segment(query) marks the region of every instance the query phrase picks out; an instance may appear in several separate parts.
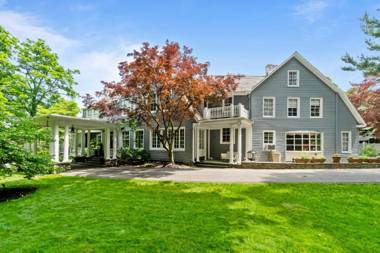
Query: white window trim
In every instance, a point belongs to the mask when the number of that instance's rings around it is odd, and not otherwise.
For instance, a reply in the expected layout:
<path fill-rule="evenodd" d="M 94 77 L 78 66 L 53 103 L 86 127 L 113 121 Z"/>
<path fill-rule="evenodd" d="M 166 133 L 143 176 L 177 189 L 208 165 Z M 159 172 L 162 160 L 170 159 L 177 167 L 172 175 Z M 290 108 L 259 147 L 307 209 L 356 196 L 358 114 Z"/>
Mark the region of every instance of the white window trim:
<path fill-rule="evenodd" d="M 166 149 L 162 147 L 162 143 L 160 142 L 160 148 L 152 147 L 153 134 L 152 130 L 150 130 L 149 147 L 150 150 L 154 150 L 163 151 Z M 179 131 L 179 135 L 182 128 L 184 131 L 184 148 L 174 148 L 173 146 L 173 151 L 186 151 L 186 127 L 180 127 Z M 159 131 L 163 131 L 164 129 L 165 128 L 160 128 Z"/>
<path fill-rule="evenodd" d="M 144 149 L 145 147 L 145 142 L 144 144 L 145 140 L 145 134 L 144 129 L 136 129 L 134 132 L 133 146 L 135 150 L 136 148 L 136 132 L 141 131 L 143 132 L 143 138 L 142 147 L 140 148 Z"/>
<path fill-rule="evenodd" d="M 127 129 L 129 130 L 122 130 L 122 141 L 123 147 L 125 147 L 127 146 L 124 146 L 124 132 L 128 132 L 129 140 L 129 145 L 127 147 L 130 148 L 131 144 L 131 130 Z"/>
<path fill-rule="evenodd" d="M 269 132 L 273 133 L 273 142 L 274 143 L 268 145 L 274 145 L 276 146 L 276 131 L 274 130 L 263 130 L 262 133 L 262 149 L 265 150 L 265 145 L 267 145 L 269 144 L 264 143 L 265 138 L 264 140 L 265 133 Z"/>
<path fill-rule="evenodd" d="M 300 153 L 298 152 L 307 153 L 320 153 L 324 154 L 324 132 L 310 131 L 298 131 L 300 132 L 295 131 L 291 131 L 289 132 L 285 132 L 284 140 L 285 146 L 285 152 L 294 153 Z M 297 134 L 295 133 L 300 134 L 310 133 L 308 134 L 314 133 L 318 133 L 320 134 L 321 142 L 320 146 L 321 150 L 319 151 L 298 151 L 300 150 L 296 151 L 295 150 L 293 151 L 287 150 L 286 144 L 287 142 L 287 134 Z M 310 148 L 310 143 L 309 146 Z"/>
<path fill-rule="evenodd" d="M 263 118 L 275 118 L 276 116 L 276 97 L 274 97 L 264 96 L 262 102 L 262 114 Z M 273 112 L 271 116 L 265 115 L 264 112 L 264 100 L 266 99 L 272 99 L 273 101 Z"/>
<path fill-rule="evenodd" d="M 341 131 L 341 137 L 340 135 L 341 143 L 341 153 L 345 153 L 350 154 L 352 153 L 352 135 L 351 131 Z M 344 151 L 343 148 L 343 134 L 346 134 L 344 133 L 348 133 L 348 151 Z"/>
<path fill-rule="evenodd" d="M 299 87 L 299 70 L 288 70 L 287 81 L 287 86 L 290 87 Z M 297 74 L 297 84 L 295 85 L 289 85 L 289 76 L 290 72 L 296 72 Z"/>
<path fill-rule="evenodd" d="M 221 128 L 220 129 L 220 144 L 230 144 L 230 141 L 227 142 L 223 142 L 223 128 Z M 232 129 L 228 127 L 224 127 L 224 128 L 229 129 L 230 129 L 230 139 L 231 141 L 231 134 L 232 136 L 231 130 Z M 234 142 L 233 144 L 237 143 L 235 141 L 235 139 L 237 138 L 234 138 Z"/>
<path fill-rule="evenodd" d="M 300 97 L 287 97 L 287 111 L 286 109 L 287 118 L 300 118 Z M 288 112 L 289 106 L 289 99 L 296 99 L 297 101 L 297 116 L 289 116 L 289 110 Z"/>
<path fill-rule="evenodd" d="M 310 97 L 309 104 L 310 118 L 323 118 L 323 98 L 321 97 Z M 312 99 L 319 99 L 320 101 L 320 116 L 312 116 L 311 113 L 311 103 Z"/>

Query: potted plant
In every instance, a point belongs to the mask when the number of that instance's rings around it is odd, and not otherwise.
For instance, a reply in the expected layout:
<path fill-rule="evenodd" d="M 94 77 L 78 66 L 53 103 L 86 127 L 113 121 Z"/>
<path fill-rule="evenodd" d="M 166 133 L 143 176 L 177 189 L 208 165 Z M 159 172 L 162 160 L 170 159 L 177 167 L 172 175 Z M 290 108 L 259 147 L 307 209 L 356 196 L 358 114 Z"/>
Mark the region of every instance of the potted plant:
<path fill-rule="evenodd" d="M 324 163 L 326 160 L 327 159 L 323 156 L 315 156 L 317 157 L 312 157 L 311 162 L 312 163 Z"/>
<path fill-rule="evenodd" d="M 380 157 L 379 156 L 377 157 L 368 157 L 368 158 L 367 162 L 370 163 L 380 163 Z"/>
<path fill-rule="evenodd" d="M 353 156 L 349 156 L 347 159 L 349 163 L 362 163 L 365 159 L 363 157 Z"/>
<path fill-rule="evenodd" d="M 341 156 L 338 154 L 333 154 L 332 157 L 333 163 L 340 163 L 341 159 Z"/>
<path fill-rule="evenodd" d="M 305 163 L 305 164 L 309 162 L 311 159 L 309 157 L 305 156 L 302 156 L 298 158 L 294 158 L 295 163 Z"/>

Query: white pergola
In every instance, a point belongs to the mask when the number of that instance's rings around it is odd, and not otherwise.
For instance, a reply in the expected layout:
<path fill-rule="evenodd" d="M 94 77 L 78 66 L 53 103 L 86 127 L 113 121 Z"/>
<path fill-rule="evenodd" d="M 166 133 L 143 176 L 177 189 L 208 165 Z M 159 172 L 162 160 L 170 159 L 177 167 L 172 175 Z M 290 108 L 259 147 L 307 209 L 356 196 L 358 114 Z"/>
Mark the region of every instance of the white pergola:
<path fill-rule="evenodd" d="M 69 155 L 70 153 L 70 146 L 74 148 L 75 156 L 85 156 L 89 157 L 91 153 L 90 145 L 87 145 L 87 150 L 85 147 L 86 133 L 88 142 L 89 143 L 91 132 L 100 131 L 101 133 L 104 131 L 104 136 L 102 135 L 102 141 L 104 149 L 104 159 L 106 160 L 115 159 L 117 154 L 117 148 L 122 146 L 122 133 L 118 124 L 115 124 L 105 120 L 99 119 L 90 119 L 52 114 L 45 116 L 37 117 L 35 120 L 42 126 L 52 128 L 52 142 L 50 146 L 50 152 L 53 161 L 57 163 L 62 162 L 65 163 L 70 161 Z M 60 152 L 60 143 L 59 129 L 64 128 L 63 155 L 63 159 L 61 162 L 59 156 Z M 74 129 L 74 137 L 71 144 L 70 141 L 70 131 Z M 111 130 L 113 133 L 113 144 L 112 155 L 111 153 Z"/>
<path fill-rule="evenodd" d="M 201 120 L 198 122 L 193 124 L 193 159 L 196 163 L 200 161 L 201 151 L 199 145 L 200 140 L 203 140 L 206 144 L 204 155 L 206 159 L 210 157 L 210 130 L 217 129 L 226 128 L 230 128 L 229 157 L 229 164 L 241 164 L 243 159 L 242 148 L 242 128 L 246 129 L 245 140 L 245 149 L 244 160 L 248 162 L 248 153 L 252 148 L 252 130 L 253 122 L 245 117 L 238 117 L 236 118 L 227 118 L 207 120 Z M 234 150 L 235 136 L 235 131 L 237 128 L 237 139 L 236 141 L 237 151 Z M 200 136 L 201 129 L 202 131 L 203 137 Z M 234 156 L 235 153 L 238 155 L 235 158 Z"/>

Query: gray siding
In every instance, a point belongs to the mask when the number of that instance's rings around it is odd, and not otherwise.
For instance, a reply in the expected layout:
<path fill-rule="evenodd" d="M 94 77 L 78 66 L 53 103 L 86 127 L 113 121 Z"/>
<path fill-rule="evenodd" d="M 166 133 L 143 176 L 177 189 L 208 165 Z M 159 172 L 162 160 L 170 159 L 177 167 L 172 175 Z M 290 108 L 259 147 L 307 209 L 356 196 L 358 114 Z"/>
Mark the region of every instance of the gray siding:
<path fill-rule="evenodd" d="M 285 134 L 287 131 L 304 130 L 318 131 L 323 133 L 324 140 L 323 145 L 324 155 L 330 160 L 332 153 L 340 153 L 341 149 L 340 135 L 340 131 L 349 130 L 352 132 L 353 147 L 353 152 L 357 152 L 357 144 L 358 132 L 356 128 L 356 121 L 342 100 L 327 86 L 301 64 L 297 60 L 293 59 L 286 64 L 279 70 L 251 93 L 250 108 L 250 117 L 254 121 L 253 128 L 253 149 L 257 154 L 259 160 L 266 160 L 267 153 L 262 151 L 263 133 L 264 130 L 276 130 L 276 144 L 277 150 L 281 152 L 281 156 L 284 161 L 285 157 Z M 262 118 L 262 100 L 264 96 L 272 96 L 276 97 L 275 118 Z M 287 118 L 287 97 L 300 97 L 300 118 L 291 119 Z M 323 97 L 323 118 L 314 119 L 310 117 L 310 97 Z M 288 70 L 299 70 L 300 87 L 287 87 L 287 76 Z"/>
<path fill-rule="evenodd" d="M 189 121 L 184 122 L 183 127 L 185 127 L 185 151 L 175 151 L 174 153 L 174 157 L 176 162 L 183 162 L 188 163 L 192 162 L 192 133 L 193 129 L 192 125 L 193 121 Z M 144 126 L 141 126 L 137 128 L 140 129 L 144 129 L 144 149 L 148 151 L 149 151 L 152 160 L 157 161 L 168 161 L 168 156 L 166 151 L 164 150 L 150 150 L 150 130 Z M 134 136 L 133 132 L 130 136 L 132 145 L 133 145 L 134 141 Z"/>
<path fill-rule="evenodd" d="M 229 151 L 229 144 L 222 144 L 220 141 L 220 129 L 211 129 L 210 132 L 210 155 L 213 160 L 220 160 L 221 158 L 221 153 L 225 153 Z M 242 151 L 243 157 L 244 159 L 245 147 L 245 129 L 242 129 Z M 237 152 L 237 129 L 235 132 L 235 138 L 234 151 Z"/>

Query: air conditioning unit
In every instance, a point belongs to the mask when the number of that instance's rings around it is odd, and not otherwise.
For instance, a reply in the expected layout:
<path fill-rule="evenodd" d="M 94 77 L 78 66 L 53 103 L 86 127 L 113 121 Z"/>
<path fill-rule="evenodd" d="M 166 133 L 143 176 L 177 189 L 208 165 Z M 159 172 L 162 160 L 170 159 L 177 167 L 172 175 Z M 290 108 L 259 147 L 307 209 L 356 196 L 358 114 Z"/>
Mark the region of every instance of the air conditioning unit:
<path fill-rule="evenodd" d="M 274 144 L 266 144 L 264 150 L 267 151 L 272 151 L 276 150 L 276 145 Z"/>

